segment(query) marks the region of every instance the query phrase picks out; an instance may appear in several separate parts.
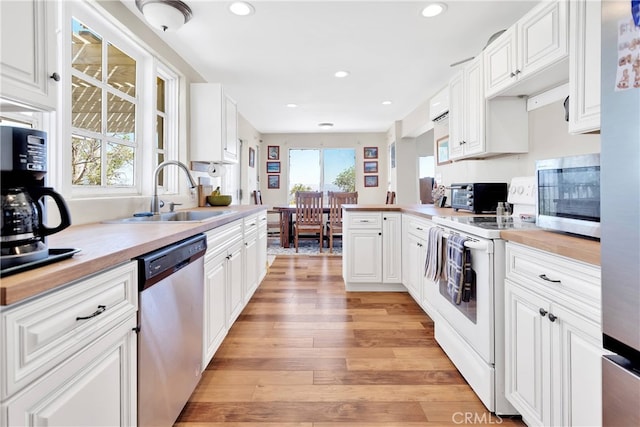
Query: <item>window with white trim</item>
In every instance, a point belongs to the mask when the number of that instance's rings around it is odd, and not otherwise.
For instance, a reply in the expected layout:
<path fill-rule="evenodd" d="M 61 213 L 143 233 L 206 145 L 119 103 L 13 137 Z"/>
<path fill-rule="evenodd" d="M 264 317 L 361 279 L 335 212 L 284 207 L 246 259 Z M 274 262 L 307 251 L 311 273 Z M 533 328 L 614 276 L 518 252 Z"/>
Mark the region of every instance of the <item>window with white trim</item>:
<path fill-rule="evenodd" d="M 178 97 L 179 77 L 172 69 L 156 60 L 141 42 L 126 34 L 95 10 L 82 3 L 70 3 L 67 21 L 69 25 L 66 60 L 68 67 L 68 85 L 71 97 L 62 101 L 66 114 L 62 116 L 62 141 L 67 144 L 63 167 L 65 175 L 64 186 L 73 197 L 118 196 L 143 194 L 143 180 L 161 161 L 177 158 Z M 159 182 L 164 191 L 176 191 L 173 173 L 162 171 Z"/>

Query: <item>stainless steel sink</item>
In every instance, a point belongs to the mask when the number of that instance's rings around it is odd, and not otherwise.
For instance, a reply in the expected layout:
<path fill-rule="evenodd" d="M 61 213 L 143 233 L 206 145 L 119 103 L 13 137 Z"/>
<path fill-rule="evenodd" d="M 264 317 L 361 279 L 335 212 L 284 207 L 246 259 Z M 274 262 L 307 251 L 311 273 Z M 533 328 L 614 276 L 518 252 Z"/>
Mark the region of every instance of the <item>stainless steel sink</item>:
<path fill-rule="evenodd" d="M 147 223 L 170 222 L 202 222 L 216 218 L 225 215 L 233 213 L 233 210 L 213 211 L 201 210 L 203 211 L 187 211 L 165 212 L 151 216 L 134 216 L 125 218 L 103 221 L 105 223 Z"/>

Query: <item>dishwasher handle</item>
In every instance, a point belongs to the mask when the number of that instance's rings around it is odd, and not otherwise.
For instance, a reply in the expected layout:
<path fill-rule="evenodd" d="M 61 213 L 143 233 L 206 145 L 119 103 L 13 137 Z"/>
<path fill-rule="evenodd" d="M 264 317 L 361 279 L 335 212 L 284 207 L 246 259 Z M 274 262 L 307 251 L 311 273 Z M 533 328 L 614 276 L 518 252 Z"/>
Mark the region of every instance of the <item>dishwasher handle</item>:
<path fill-rule="evenodd" d="M 199 234 L 164 247 L 158 250 L 141 256 L 137 258 L 139 265 L 139 291 L 142 291 L 190 264 L 197 259 L 202 257 L 206 251 L 206 236 L 203 234 Z"/>

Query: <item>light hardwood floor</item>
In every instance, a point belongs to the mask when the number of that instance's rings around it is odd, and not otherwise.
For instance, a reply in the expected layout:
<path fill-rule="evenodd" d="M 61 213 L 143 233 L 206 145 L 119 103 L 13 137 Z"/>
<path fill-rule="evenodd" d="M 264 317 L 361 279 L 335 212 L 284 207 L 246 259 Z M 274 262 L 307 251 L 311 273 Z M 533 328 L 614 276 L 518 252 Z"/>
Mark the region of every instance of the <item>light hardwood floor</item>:
<path fill-rule="evenodd" d="M 524 425 L 519 419 L 502 419 L 488 412 L 434 340 L 433 323 L 407 293 L 349 293 L 345 291 L 341 273 L 341 257 L 317 256 L 278 256 L 268 274 L 225 339 L 177 421 L 178 427 L 366 427 L 406 427 L 452 425 Z"/>

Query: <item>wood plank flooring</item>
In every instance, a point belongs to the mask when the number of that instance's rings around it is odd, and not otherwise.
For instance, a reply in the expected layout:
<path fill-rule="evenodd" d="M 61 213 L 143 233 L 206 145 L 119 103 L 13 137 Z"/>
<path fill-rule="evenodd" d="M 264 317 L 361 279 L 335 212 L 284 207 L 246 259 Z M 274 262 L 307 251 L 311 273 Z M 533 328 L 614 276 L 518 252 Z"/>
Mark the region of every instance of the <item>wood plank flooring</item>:
<path fill-rule="evenodd" d="M 278 256 L 268 274 L 225 339 L 175 424 L 179 427 L 406 427 L 458 425 L 462 424 L 524 426 L 519 419 L 502 419 L 489 413 L 434 340 L 433 323 L 407 293 L 347 293 L 341 275 L 341 257 L 315 256 Z"/>

